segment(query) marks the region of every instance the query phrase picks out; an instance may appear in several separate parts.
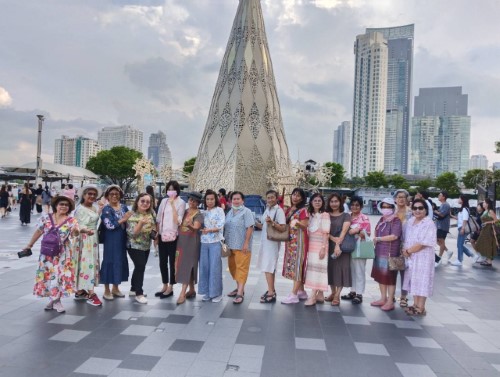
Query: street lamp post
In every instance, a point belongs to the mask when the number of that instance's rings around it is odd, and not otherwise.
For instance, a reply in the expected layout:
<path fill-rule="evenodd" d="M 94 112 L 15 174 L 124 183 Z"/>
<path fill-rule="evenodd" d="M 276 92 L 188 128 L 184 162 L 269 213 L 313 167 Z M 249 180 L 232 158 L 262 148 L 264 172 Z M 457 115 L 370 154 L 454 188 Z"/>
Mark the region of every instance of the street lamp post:
<path fill-rule="evenodd" d="M 44 119 L 44 115 L 37 115 L 38 119 L 38 129 L 37 150 L 36 169 L 36 173 L 35 184 L 38 184 L 41 176 L 42 171 L 41 150 L 41 145 L 42 127 Z"/>

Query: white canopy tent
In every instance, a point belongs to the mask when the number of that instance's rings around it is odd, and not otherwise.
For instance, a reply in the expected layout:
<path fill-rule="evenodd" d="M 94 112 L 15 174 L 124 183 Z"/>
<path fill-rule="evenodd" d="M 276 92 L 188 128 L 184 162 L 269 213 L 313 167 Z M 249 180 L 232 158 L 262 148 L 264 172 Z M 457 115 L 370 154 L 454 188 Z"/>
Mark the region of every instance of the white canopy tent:
<path fill-rule="evenodd" d="M 99 177 L 89 170 L 83 168 L 58 164 L 43 162 L 42 167 L 42 172 L 41 176 L 44 181 L 55 181 L 59 180 L 78 181 L 92 183 L 96 181 Z M 32 162 L 19 166 L 4 166 L 0 167 L 6 175 L 12 174 L 13 177 L 17 174 L 27 174 L 28 176 L 32 176 L 36 174 L 36 162 Z"/>

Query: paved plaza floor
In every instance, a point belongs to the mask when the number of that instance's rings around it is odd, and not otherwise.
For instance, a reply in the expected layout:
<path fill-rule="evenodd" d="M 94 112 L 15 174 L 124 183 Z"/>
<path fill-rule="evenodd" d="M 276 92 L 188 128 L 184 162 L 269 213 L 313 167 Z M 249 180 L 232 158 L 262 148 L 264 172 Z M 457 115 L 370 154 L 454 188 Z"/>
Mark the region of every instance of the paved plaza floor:
<path fill-rule="evenodd" d="M 221 303 L 202 302 L 200 296 L 180 306 L 176 306 L 177 287 L 175 297 L 161 300 L 153 297 L 161 282 L 157 259 L 151 254 L 146 273 L 145 290 L 149 295 L 148 305 L 142 305 L 127 297 L 108 302 L 97 308 L 68 298 L 64 300 L 66 314 L 43 311 L 47 301 L 33 297 L 32 292 L 39 245 L 35 246 L 33 257 L 18 259 L 16 254 L 32 235 L 38 215 L 32 216 L 32 224 L 25 228 L 20 225 L 16 211 L 10 217 L 0 220 L 0 285 L 2 292 L 0 307 L 0 376 L 115 376 L 119 377 L 188 376 L 276 377 L 281 376 L 402 376 L 406 377 L 449 376 L 500 376 L 500 274 L 496 268 L 473 267 L 469 258 L 461 268 L 444 265 L 436 269 L 435 294 L 428 302 L 428 316 L 421 318 L 409 318 L 401 308 L 386 313 L 368 304 L 378 296 L 378 286 L 369 278 L 371 263 L 367 267 L 367 290 L 364 303 L 357 306 L 345 301 L 337 308 L 324 304 L 309 308 L 301 304 L 288 306 L 277 303 L 273 305 L 259 304 L 259 297 L 266 289 L 264 276 L 255 269 L 260 233 L 256 232 L 251 267 L 243 305 L 234 305 L 226 296 Z M 290 293 L 291 282 L 279 277 L 277 284 L 279 299 Z M 230 292 L 235 286 L 224 265 L 224 293 Z M 456 250 L 456 227 L 447 241 L 450 250 Z M 129 284 L 122 284 L 122 292 L 128 292 Z M 103 288 L 96 291 L 102 297 Z"/>

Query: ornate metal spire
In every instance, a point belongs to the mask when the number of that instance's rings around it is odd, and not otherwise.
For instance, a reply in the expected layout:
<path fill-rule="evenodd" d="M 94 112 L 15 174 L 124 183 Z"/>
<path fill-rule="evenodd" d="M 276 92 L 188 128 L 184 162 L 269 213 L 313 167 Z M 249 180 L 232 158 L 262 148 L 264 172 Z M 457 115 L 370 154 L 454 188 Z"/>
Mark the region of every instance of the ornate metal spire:
<path fill-rule="evenodd" d="M 240 0 L 215 89 L 209 114 L 199 149 L 194 171 L 194 189 L 199 190 L 224 188 L 231 191 L 237 190 L 253 194 L 263 194 L 270 186 L 267 177 L 267 172 L 273 170 L 281 176 L 290 176 L 290 159 L 284 132 L 276 86 L 265 30 L 260 0 Z"/>

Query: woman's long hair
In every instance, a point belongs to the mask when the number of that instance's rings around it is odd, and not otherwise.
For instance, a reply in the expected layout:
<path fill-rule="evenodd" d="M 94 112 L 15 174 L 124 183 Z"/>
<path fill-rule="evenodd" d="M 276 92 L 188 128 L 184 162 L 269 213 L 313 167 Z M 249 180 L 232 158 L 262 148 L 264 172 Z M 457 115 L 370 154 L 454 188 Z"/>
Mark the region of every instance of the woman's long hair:
<path fill-rule="evenodd" d="M 297 210 L 305 207 L 307 201 L 307 197 L 304 190 L 301 188 L 297 188 L 294 188 L 291 194 L 292 195 L 295 193 L 299 193 L 299 196 L 300 194 L 302 200 L 296 206 L 296 208 Z"/>

